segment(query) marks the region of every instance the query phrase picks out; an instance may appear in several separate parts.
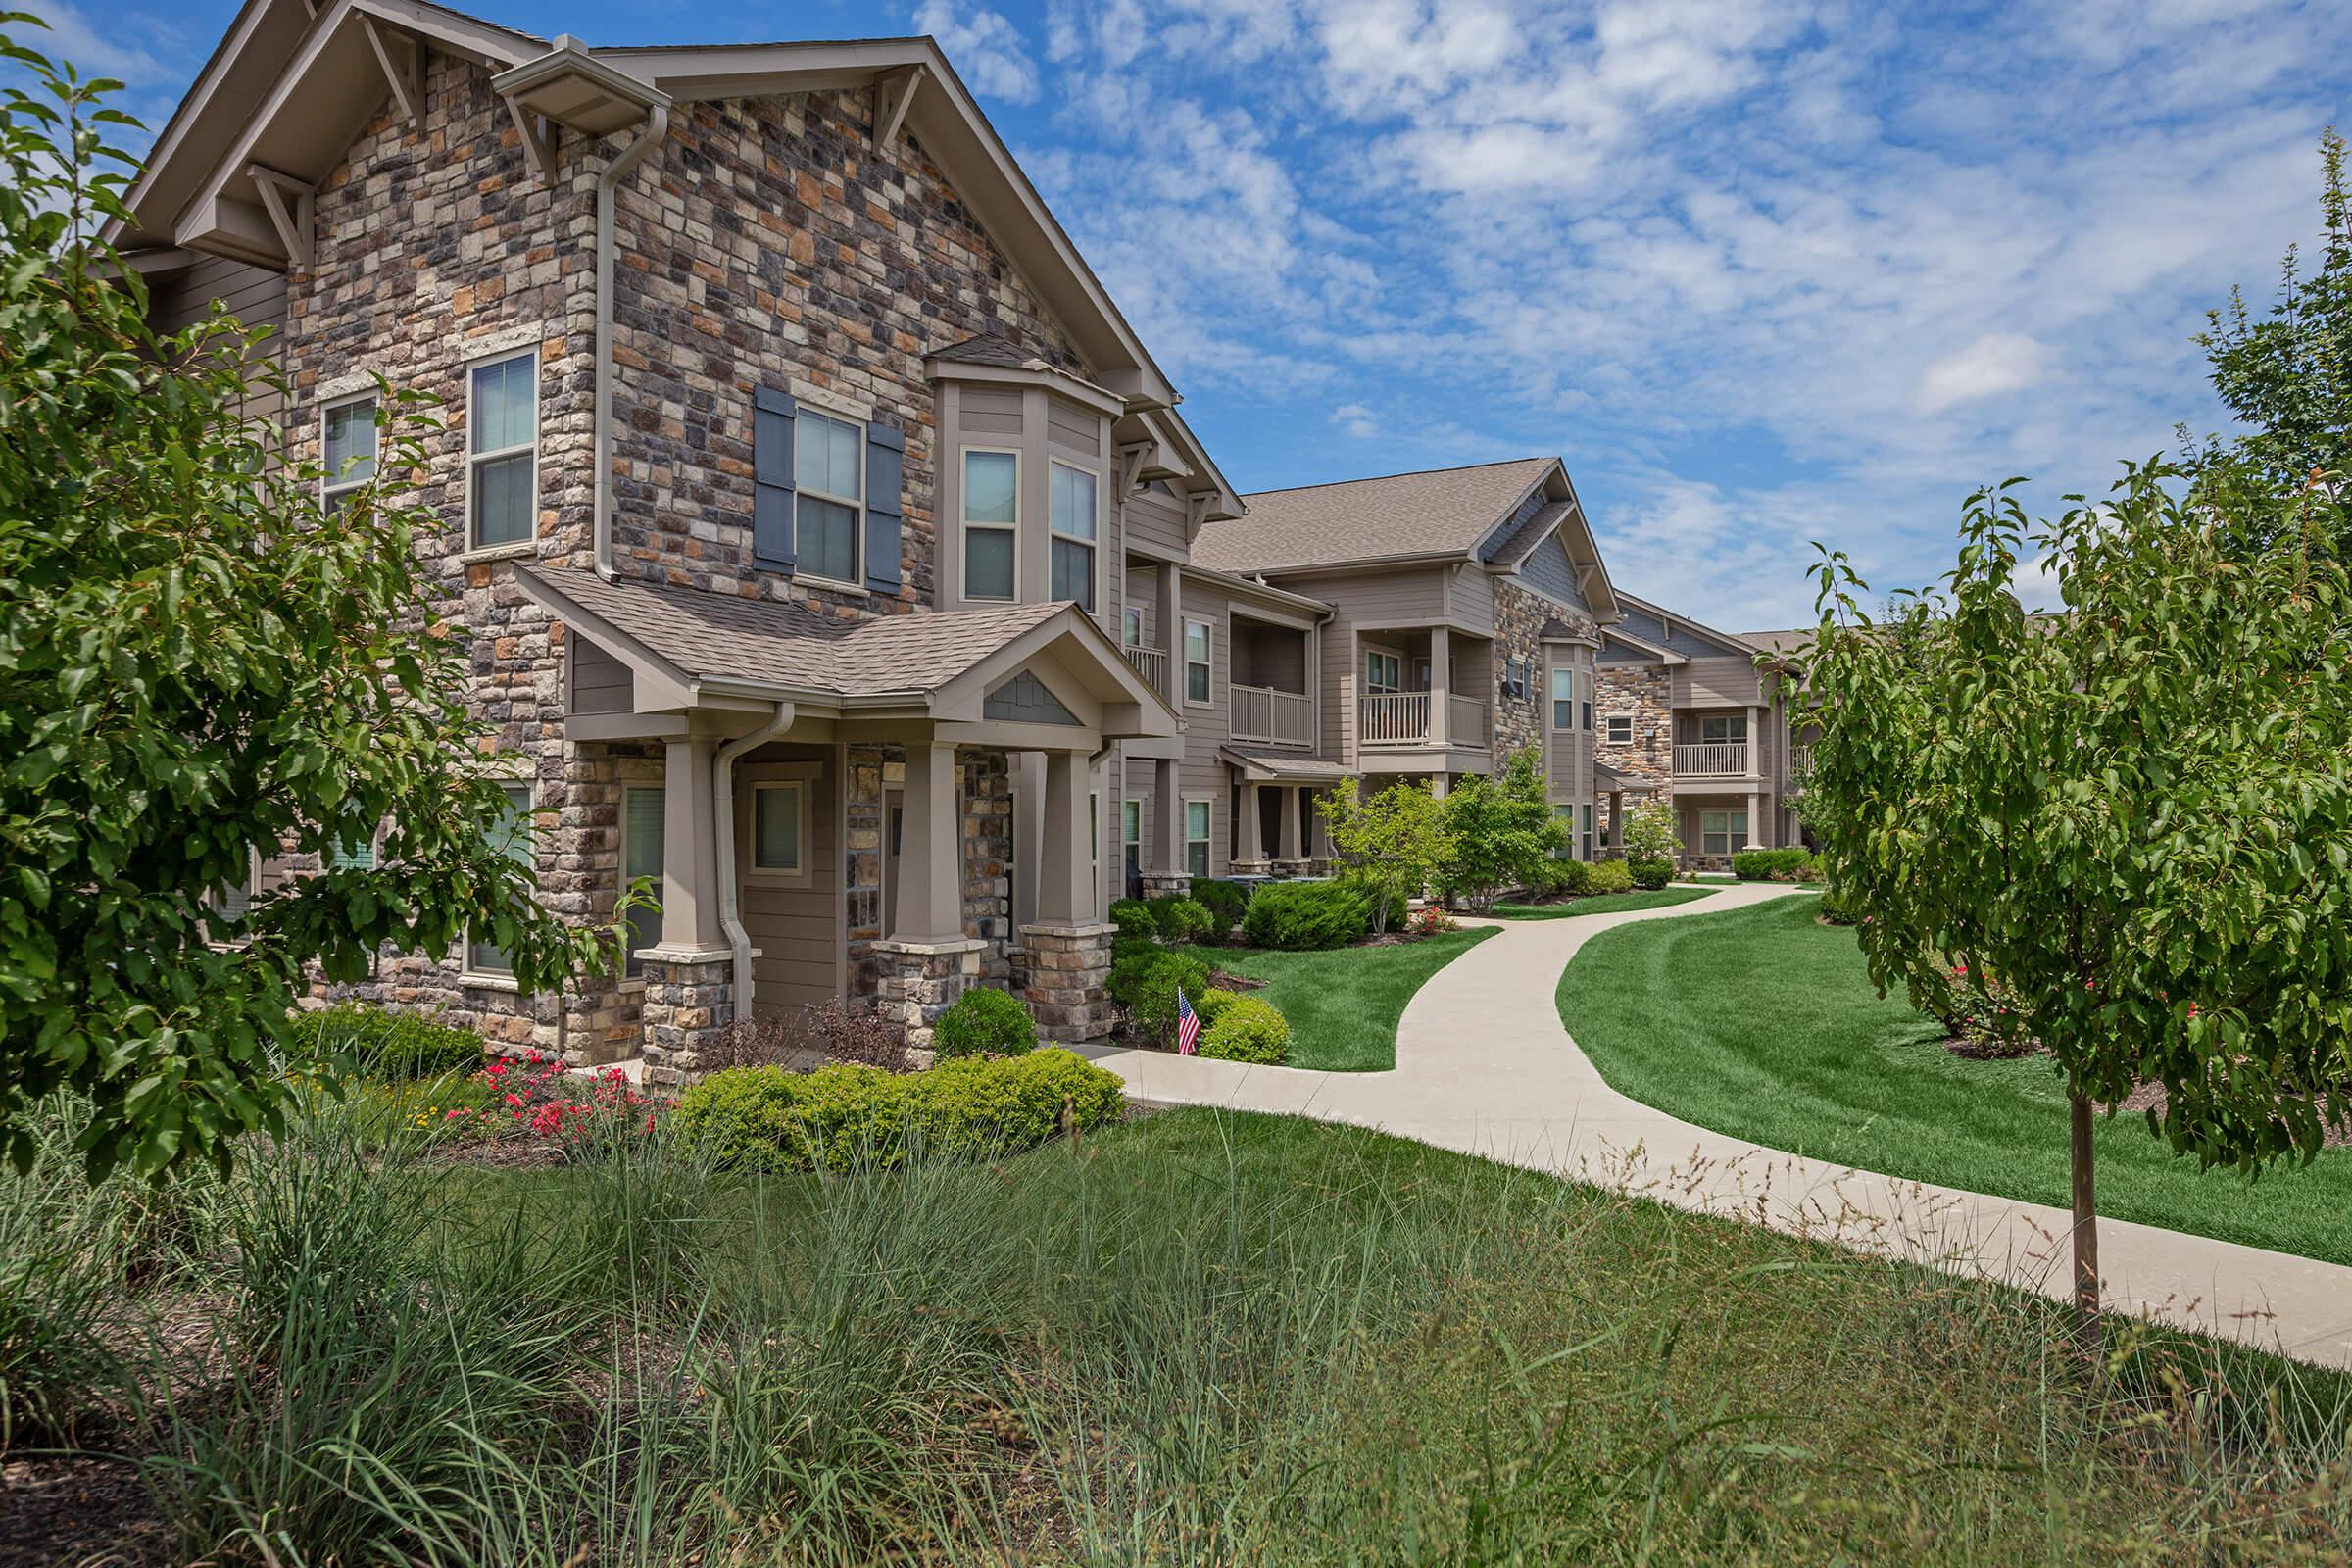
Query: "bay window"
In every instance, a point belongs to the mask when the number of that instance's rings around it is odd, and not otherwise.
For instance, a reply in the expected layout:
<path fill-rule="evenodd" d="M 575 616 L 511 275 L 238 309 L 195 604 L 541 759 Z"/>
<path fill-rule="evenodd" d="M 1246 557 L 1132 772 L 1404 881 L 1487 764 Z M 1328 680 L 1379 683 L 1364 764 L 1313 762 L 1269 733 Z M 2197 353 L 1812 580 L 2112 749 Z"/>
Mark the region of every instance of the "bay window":
<path fill-rule="evenodd" d="M 961 501 L 964 570 L 963 598 L 970 600 L 1011 600 L 1015 598 L 1019 477 L 1019 456 L 1013 452 L 968 449 L 963 454 Z"/>

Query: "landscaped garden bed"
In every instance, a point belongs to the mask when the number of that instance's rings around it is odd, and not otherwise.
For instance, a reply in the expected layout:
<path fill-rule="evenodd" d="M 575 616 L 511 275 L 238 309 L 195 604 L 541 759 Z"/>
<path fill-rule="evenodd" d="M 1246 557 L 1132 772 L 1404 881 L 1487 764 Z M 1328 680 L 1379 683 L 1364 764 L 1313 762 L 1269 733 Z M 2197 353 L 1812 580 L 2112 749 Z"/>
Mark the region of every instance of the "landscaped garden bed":
<path fill-rule="evenodd" d="M 1707 1128 L 1775 1148 L 1896 1176 L 2064 1207 L 2069 1198 L 2067 1108 L 2063 1086 L 2048 1055 L 1971 1060 L 1946 1050 L 1947 1026 L 1913 1009 L 1901 995 L 1881 999 L 1870 984 L 1851 928 L 1819 922 L 1816 900 L 1796 896 L 1751 907 L 1621 927 L 1597 935 L 1565 969 L 1557 989 L 1562 1024 L 1615 1089 Z M 2151 1136 L 2138 1115 L 2128 1110 L 2095 1125 L 2101 1209 L 2112 1216 L 2352 1264 L 2352 1152 L 2328 1151 L 2308 1166 L 2286 1161 L 2251 1182 L 2226 1168 L 2203 1172 Z"/>

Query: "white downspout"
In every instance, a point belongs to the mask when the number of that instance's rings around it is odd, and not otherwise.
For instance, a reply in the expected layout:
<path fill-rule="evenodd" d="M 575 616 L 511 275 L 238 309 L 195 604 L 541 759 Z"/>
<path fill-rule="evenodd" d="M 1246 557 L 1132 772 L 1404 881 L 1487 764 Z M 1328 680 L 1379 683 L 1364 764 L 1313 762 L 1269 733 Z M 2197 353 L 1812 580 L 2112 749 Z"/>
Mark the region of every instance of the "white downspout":
<path fill-rule="evenodd" d="M 596 239 L 596 344 L 594 369 L 594 470 L 593 547 L 595 571 L 608 581 L 613 578 L 612 531 L 612 452 L 614 241 L 616 191 L 619 181 L 666 137 L 670 112 L 664 104 L 652 107 L 648 123 L 606 167 L 597 181 Z M 748 967 L 739 959 L 739 970 Z"/>
<path fill-rule="evenodd" d="M 753 984 L 751 940 L 741 918 L 736 860 L 733 768 L 737 760 L 791 727 L 796 706 L 779 702 L 774 712 L 760 728 L 719 748 L 713 760 L 712 784 L 720 924 L 732 952 L 733 987 L 733 1017 L 739 1020 L 750 1018 Z"/>

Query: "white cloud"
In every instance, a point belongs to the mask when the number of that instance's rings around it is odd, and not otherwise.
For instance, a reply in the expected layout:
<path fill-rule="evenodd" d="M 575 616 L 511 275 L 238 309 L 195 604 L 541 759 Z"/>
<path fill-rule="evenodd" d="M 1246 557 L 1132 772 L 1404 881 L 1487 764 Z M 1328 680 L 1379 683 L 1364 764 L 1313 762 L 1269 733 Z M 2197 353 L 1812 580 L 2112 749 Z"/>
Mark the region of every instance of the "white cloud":
<path fill-rule="evenodd" d="M 1334 409 L 1330 417 L 1332 423 L 1353 438 L 1360 439 L 1371 439 L 1380 433 L 1380 426 L 1371 410 L 1362 404 L 1348 403 Z"/>
<path fill-rule="evenodd" d="M 2041 379 L 2045 357 L 2042 347 L 2032 338 L 2018 333 L 1989 333 L 1929 364 L 1921 374 L 1913 405 L 1922 416 L 1935 416 L 1958 405 L 2025 390 Z"/>
<path fill-rule="evenodd" d="M 958 6 L 948 0 L 924 0 L 914 17 L 917 29 L 935 37 L 954 65 L 978 93 L 1024 104 L 1038 97 L 1039 77 L 1020 31 L 1003 15 L 983 8 Z"/>

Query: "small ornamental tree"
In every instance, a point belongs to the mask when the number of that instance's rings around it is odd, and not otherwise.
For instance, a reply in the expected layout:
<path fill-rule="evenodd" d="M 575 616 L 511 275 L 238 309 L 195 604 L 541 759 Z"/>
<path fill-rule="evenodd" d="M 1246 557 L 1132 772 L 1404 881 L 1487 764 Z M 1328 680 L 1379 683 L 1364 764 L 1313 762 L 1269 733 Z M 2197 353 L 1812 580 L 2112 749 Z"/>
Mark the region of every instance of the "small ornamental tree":
<path fill-rule="evenodd" d="M 378 949 L 445 954 L 467 935 L 501 948 L 525 993 L 618 963 L 612 932 L 565 924 L 533 902 L 533 874 L 478 724 L 464 705 L 469 643 L 446 622 L 414 552 L 440 518 L 368 485 L 330 512 L 319 504 L 319 469 L 281 462 L 278 430 L 248 413 L 247 376 L 262 373 L 236 321 L 221 315 L 168 338 L 149 331 L 140 277 L 91 235 L 103 220 L 125 216 L 103 128 L 130 122 L 98 105 L 115 82 L 84 81 L 2 36 L 0 47 L 35 83 L 0 98 L 0 1134 L 21 1170 L 34 1151 L 25 1115 L 40 1098 L 69 1087 L 91 1102 L 82 1152 L 94 1176 L 123 1164 L 151 1176 L 199 1158 L 224 1165 L 238 1134 L 278 1125 L 285 1059 L 302 1054 L 288 1017 L 312 963 L 338 982 L 364 979 Z M 288 848 L 315 853 L 381 830 L 372 857 L 244 899 L 256 863 Z M 384 477 L 419 469 L 421 411 L 385 388 Z"/>
<path fill-rule="evenodd" d="M 1636 804 L 1627 814 L 1623 850 L 1630 867 L 1662 862 L 1670 867 L 1677 863 L 1681 851 L 1681 842 L 1672 806 L 1662 799 L 1652 799 Z"/>
<path fill-rule="evenodd" d="M 1551 874 L 1551 862 L 1568 849 L 1568 829 L 1551 806 L 1539 751 L 1529 747 L 1512 754 L 1498 777 L 1472 775 L 1456 784 L 1444 802 L 1445 824 L 1453 844 L 1452 861 L 1443 874 L 1446 887 L 1480 912 L 1487 912 L 1506 888 L 1531 886 Z"/>
<path fill-rule="evenodd" d="M 1390 907 L 1401 908 L 1407 900 L 1420 895 L 1450 861 L 1453 847 L 1446 825 L 1443 806 L 1422 783 L 1398 783 L 1367 799 L 1361 793 L 1360 780 L 1350 775 L 1320 798 L 1317 806 L 1344 877 L 1373 893 L 1373 932 L 1385 933 Z"/>
<path fill-rule="evenodd" d="M 2095 1333 L 2099 1290 L 2091 1117 L 2147 1084 L 2164 1090 L 2146 1122 L 2184 1156 L 2253 1172 L 2283 1156 L 2317 1154 L 2328 1127 L 2352 1124 L 2352 603 L 2311 491 L 2264 501 L 2265 516 L 2219 517 L 2185 503 L 2175 471 L 2131 466 L 2103 505 L 2082 504 L 2031 535 L 2063 601 L 2053 614 L 2027 614 L 2015 594 L 2029 525 L 2006 485 L 1970 499 L 1955 570 L 1885 627 L 1860 611 L 1862 585 L 1838 553 L 1818 564 L 1820 622 L 1804 660 L 1820 727 L 1806 800 L 1830 885 L 1854 906 L 1861 949 L 1881 989 L 1902 984 L 1921 1004 L 2050 1054 L 2070 1099 L 2075 1292 L 2086 1328 Z"/>

